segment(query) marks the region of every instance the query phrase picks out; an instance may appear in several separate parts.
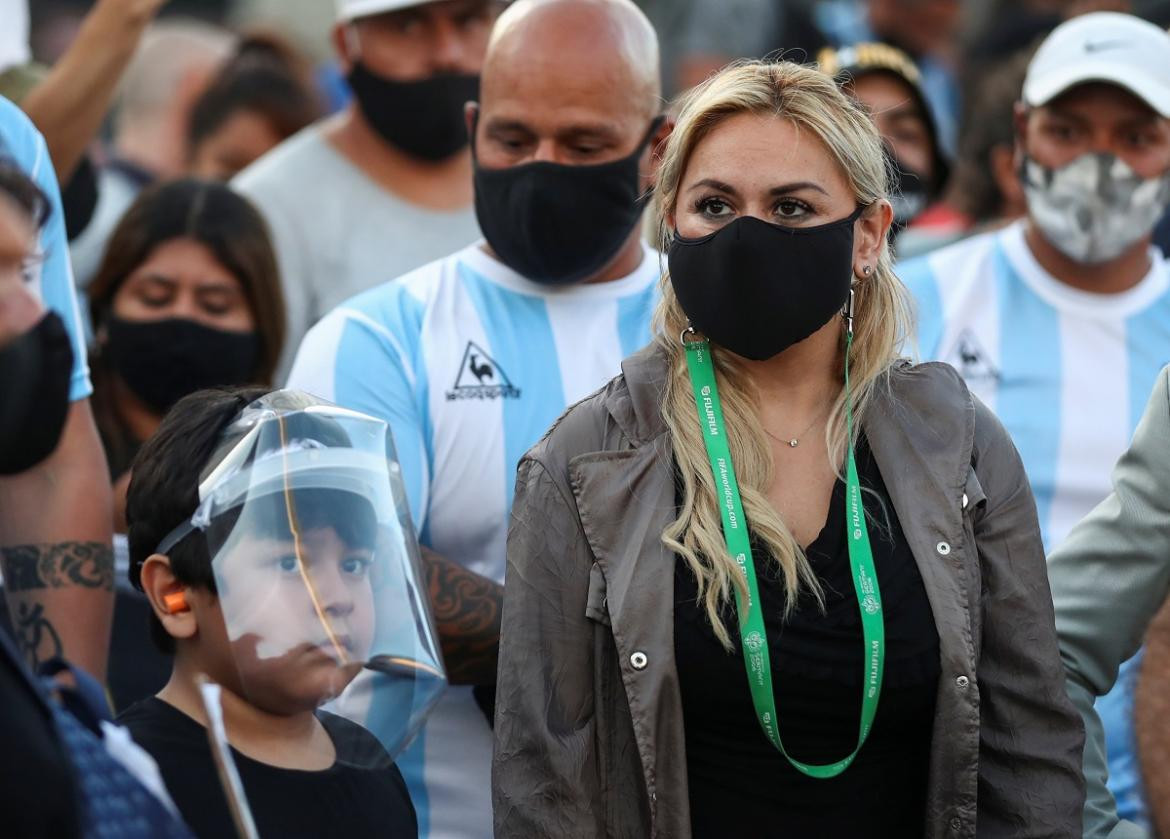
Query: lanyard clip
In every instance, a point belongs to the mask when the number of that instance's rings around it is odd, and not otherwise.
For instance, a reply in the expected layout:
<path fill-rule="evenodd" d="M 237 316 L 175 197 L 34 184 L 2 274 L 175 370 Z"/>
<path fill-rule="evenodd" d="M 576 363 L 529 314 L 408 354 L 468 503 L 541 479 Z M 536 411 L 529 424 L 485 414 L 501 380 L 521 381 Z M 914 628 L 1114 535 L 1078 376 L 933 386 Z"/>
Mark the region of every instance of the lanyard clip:
<path fill-rule="evenodd" d="M 853 288 L 850 288 L 848 298 L 845 306 L 842 311 L 842 315 L 845 321 L 847 335 L 852 338 L 853 332 L 855 308 L 855 293 Z"/>

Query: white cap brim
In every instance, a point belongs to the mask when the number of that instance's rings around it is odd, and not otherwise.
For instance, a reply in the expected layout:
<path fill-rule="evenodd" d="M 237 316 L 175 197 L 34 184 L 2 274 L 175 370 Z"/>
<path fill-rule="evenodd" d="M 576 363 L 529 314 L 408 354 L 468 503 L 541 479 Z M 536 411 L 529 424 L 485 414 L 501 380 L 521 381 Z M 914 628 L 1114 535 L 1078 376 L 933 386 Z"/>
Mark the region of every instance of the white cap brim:
<path fill-rule="evenodd" d="M 1090 61 L 1081 62 L 1026 80 L 1023 90 L 1023 99 L 1026 105 L 1037 107 L 1048 104 L 1059 95 L 1080 84 L 1102 82 L 1118 86 L 1132 93 L 1164 117 L 1170 118 L 1170 80 L 1159 80 L 1135 71 L 1133 67 L 1121 66 L 1115 61 Z"/>
<path fill-rule="evenodd" d="M 344 22 L 364 17 L 386 13 L 414 6 L 426 5 L 437 0 L 337 0 L 337 20 Z"/>

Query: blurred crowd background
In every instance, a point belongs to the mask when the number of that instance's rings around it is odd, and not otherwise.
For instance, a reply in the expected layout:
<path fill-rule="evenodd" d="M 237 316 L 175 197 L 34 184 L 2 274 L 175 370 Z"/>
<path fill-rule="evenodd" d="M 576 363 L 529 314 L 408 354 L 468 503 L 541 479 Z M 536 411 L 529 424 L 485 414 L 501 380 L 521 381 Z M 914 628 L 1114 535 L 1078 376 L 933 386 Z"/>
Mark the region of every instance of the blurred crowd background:
<path fill-rule="evenodd" d="M 476 79 L 498 0 L 458 0 L 464 42 L 448 56 L 408 56 L 394 44 L 436 35 L 446 18 L 418 16 L 409 26 L 364 20 L 355 0 L 0 0 L 0 95 L 19 105 L 43 135 L 60 190 L 67 250 L 80 305 L 79 324 L 69 324 L 79 356 L 87 356 L 92 395 L 79 363 L 69 398 L 88 402 L 107 465 L 73 456 L 75 495 L 44 516 L 43 534 L 0 530 L 13 543 L 57 543 L 61 520 L 74 521 L 73 510 L 98 509 L 91 532 L 70 538 L 115 548 L 117 595 L 107 684 L 118 709 L 159 690 L 171 666 L 140 630 L 151 607 L 127 582 L 126 499 L 131 463 L 172 406 L 187 393 L 214 385 L 283 385 L 307 329 L 351 296 L 463 248 L 479 237 L 472 188 L 472 161 L 460 109 Z M 1020 89 L 1038 43 L 1064 20 L 1095 11 L 1128 12 L 1166 29 L 1170 24 L 1170 0 L 636 0 L 660 36 L 663 93 L 668 101 L 738 58 L 779 57 L 821 65 L 872 111 L 894 174 L 895 250 L 900 263 L 1028 215 L 1018 144 Z M 76 643 L 65 620 L 28 612 L 14 621 L 35 662 Z M 76 616 L 76 634 L 101 638 L 108 611 Z M 105 670 L 107 649 L 93 643 L 94 655 L 70 652 L 96 674 Z M 61 311 L 49 283 L 70 274 L 46 264 L 44 302 Z M 960 341 L 958 360 L 979 375 L 980 356 Z M 95 502 L 95 483 L 113 498 L 112 523 Z M 1152 237 L 1170 255 L 1170 214 Z M 436 113 L 412 126 L 400 117 L 430 104 Z M 433 99 L 413 99 L 433 77 L 445 78 Z M 32 518 L 13 505 L 5 515 L 22 524 Z M 1124 441 L 1099 456 L 1112 465 Z M 82 434 L 75 416 L 63 439 Z M 14 484 L 5 500 L 30 496 Z M 49 246 L 41 259 L 66 259 Z"/>

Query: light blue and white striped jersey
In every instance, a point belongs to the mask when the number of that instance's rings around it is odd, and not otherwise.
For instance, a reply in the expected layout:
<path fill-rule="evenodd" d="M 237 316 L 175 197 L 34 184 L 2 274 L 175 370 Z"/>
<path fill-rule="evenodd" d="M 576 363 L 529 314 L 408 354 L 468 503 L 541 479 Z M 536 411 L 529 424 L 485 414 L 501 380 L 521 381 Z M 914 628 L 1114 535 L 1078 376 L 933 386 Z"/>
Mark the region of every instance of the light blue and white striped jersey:
<path fill-rule="evenodd" d="M 1170 269 L 1159 249 L 1150 248 L 1151 270 L 1134 288 L 1119 294 L 1097 294 L 1074 289 L 1051 276 L 1037 262 L 1025 240 L 1023 221 L 999 231 L 977 236 L 898 266 L 898 273 L 917 299 L 919 351 L 922 357 L 952 363 L 970 387 L 1001 419 L 1019 450 L 1033 490 L 1046 549 L 1050 551 L 1065 538 L 1071 528 L 1110 493 L 1112 468 L 1128 446 L 1161 369 L 1170 361 Z M 1123 668 L 1117 687 L 1097 704 L 1109 740 L 1110 783 L 1124 817 L 1139 818 L 1140 801 L 1129 711 L 1136 658 Z"/>
<path fill-rule="evenodd" d="M 73 279 L 59 187 L 45 141 L 28 117 L 10 101 L 0 95 L 0 158 L 8 158 L 33 180 L 47 197 L 50 205 L 49 215 L 40 234 L 39 246 L 44 259 L 32 288 L 45 306 L 61 318 L 72 340 L 74 363 L 70 389 L 70 400 L 75 401 L 88 397 L 93 390 L 90 383 L 84 334 Z"/>
<path fill-rule="evenodd" d="M 310 330 L 299 349 L 288 385 L 390 422 L 420 541 L 445 557 L 499 583 L 504 579 L 507 528 L 518 463 L 565 409 L 620 373 L 620 361 L 647 343 L 661 269 L 659 254 L 646 247 L 639 267 L 628 276 L 608 283 L 551 287 L 530 282 L 489 255 L 479 243 L 347 301 Z M 418 739 L 398 761 L 418 811 L 421 837 L 492 837 L 490 786 L 491 731 L 469 688 L 449 688 Z"/>

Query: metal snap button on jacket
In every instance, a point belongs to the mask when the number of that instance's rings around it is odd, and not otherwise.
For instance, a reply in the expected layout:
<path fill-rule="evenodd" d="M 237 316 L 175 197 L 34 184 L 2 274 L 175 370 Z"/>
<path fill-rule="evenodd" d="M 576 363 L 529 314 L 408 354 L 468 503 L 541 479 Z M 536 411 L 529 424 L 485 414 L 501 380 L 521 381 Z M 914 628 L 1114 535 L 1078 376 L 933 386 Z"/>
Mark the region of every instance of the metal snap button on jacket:
<path fill-rule="evenodd" d="M 630 657 L 630 663 L 635 670 L 642 670 L 648 665 L 648 659 L 645 653 L 641 651 L 635 651 Z"/>

